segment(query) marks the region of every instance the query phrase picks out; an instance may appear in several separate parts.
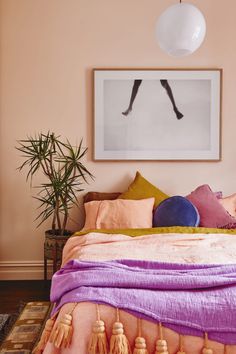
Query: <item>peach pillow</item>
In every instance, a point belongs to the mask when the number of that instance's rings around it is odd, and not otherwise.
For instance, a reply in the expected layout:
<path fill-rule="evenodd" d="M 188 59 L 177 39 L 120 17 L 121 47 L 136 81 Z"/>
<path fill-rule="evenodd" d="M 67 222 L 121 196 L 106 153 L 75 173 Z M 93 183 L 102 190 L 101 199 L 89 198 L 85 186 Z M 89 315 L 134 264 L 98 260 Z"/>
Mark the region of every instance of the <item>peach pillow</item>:
<path fill-rule="evenodd" d="M 221 199 L 219 199 L 220 204 L 223 206 L 230 215 L 236 218 L 236 193 L 227 197 L 225 197 Z"/>
<path fill-rule="evenodd" d="M 85 225 L 83 230 L 94 229 L 114 229 L 137 228 L 152 228 L 152 220 L 153 214 L 152 214 L 155 198 L 147 198 L 149 199 L 133 200 L 124 200 L 120 199 L 112 200 L 92 201 L 84 204 L 85 208 L 86 218 Z"/>

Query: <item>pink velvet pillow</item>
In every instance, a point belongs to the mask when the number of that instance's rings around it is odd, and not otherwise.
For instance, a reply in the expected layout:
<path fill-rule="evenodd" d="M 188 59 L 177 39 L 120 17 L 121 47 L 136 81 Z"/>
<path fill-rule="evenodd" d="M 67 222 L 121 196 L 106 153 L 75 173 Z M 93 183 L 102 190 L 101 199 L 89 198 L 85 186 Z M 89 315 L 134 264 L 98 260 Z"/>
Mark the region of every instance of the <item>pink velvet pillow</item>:
<path fill-rule="evenodd" d="M 200 226 L 204 227 L 221 228 L 236 228 L 236 219 L 228 213 L 220 202 L 220 199 L 217 198 L 215 194 L 208 185 L 202 185 L 197 188 L 189 195 L 187 197 L 188 200 L 193 203 L 198 210 L 200 215 Z"/>
<path fill-rule="evenodd" d="M 85 204 L 86 221 L 85 222 L 84 230 L 93 229 L 112 229 L 135 228 L 151 228 L 152 226 L 153 209 L 155 198 L 147 198 L 149 199 L 133 200 L 128 200 L 118 199 L 114 200 L 92 201 Z"/>

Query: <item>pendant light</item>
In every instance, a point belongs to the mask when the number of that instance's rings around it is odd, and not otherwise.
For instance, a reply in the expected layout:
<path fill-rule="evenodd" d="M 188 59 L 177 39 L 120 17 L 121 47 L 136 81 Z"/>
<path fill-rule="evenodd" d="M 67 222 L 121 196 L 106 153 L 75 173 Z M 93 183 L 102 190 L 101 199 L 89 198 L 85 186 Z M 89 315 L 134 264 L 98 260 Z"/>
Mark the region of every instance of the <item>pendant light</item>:
<path fill-rule="evenodd" d="M 183 3 L 180 1 L 180 3 L 168 7 L 160 16 L 156 24 L 156 35 L 160 48 L 171 56 L 178 57 L 189 55 L 198 49 L 202 43 L 204 39 L 206 31 L 206 24 L 204 16 L 196 6 L 188 3 Z"/>

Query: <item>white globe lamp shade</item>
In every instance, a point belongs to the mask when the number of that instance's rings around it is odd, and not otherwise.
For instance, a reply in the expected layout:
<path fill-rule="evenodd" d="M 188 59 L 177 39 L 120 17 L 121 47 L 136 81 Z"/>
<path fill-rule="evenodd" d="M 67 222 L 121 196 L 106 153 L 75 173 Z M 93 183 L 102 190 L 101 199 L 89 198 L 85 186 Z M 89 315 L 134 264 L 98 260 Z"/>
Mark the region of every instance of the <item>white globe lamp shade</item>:
<path fill-rule="evenodd" d="M 156 27 L 156 34 L 157 40 L 161 49 L 167 53 L 172 56 L 179 57 L 191 54 L 199 48 L 203 41 L 206 33 L 206 24 L 205 19 L 203 15 L 198 8 L 191 4 L 187 3 L 179 3 L 169 7 L 162 13 L 157 22 Z"/>

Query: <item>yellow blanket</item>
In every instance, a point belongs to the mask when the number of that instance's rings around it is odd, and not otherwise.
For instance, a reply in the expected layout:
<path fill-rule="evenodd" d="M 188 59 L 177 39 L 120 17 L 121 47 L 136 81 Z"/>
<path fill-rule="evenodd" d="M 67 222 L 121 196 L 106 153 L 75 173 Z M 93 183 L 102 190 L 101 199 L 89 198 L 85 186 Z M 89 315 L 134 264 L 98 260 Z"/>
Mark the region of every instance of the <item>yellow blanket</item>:
<path fill-rule="evenodd" d="M 187 227 L 177 226 L 173 226 L 171 227 L 160 227 L 145 229 L 108 229 L 84 230 L 76 232 L 73 236 L 80 236 L 85 234 L 89 232 L 103 233 L 108 234 L 122 234 L 127 235 L 133 237 L 151 234 L 155 234 L 176 233 L 181 233 L 200 234 L 198 233 L 207 234 L 236 234 L 236 229 L 222 229 L 216 228 L 194 227 Z"/>

